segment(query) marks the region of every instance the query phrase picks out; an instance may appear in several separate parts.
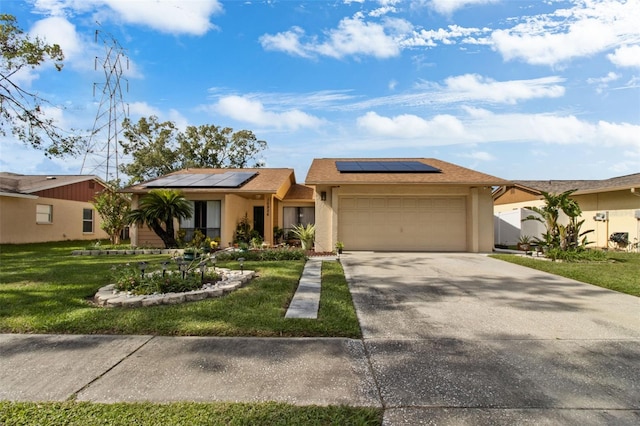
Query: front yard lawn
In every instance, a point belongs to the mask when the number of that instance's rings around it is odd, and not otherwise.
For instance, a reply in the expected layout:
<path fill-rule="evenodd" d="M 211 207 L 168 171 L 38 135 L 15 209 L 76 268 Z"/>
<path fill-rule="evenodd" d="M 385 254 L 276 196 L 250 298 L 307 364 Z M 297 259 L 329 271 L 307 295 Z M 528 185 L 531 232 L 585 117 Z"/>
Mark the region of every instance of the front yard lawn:
<path fill-rule="evenodd" d="M 284 314 L 297 286 L 304 265 L 303 261 L 245 262 L 245 270 L 256 270 L 259 276 L 246 286 L 224 297 L 175 305 L 165 305 L 132 309 L 122 308 L 99 308 L 88 302 L 99 288 L 113 281 L 111 268 L 121 266 L 127 262 L 145 261 L 157 264 L 167 259 L 166 255 L 92 256 L 71 256 L 71 250 L 83 247 L 81 242 L 16 245 L 4 245 L 0 247 L 0 333 L 129 334 L 215 336 L 276 336 L 280 337 L 319 336 L 360 338 L 361 332 L 340 263 L 324 261 L 322 292 L 318 319 L 285 319 Z M 225 266 L 239 270 L 238 263 L 231 262 Z"/>
<path fill-rule="evenodd" d="M 609 252 L 607 256 L 609 261 L 603 262 L 554 262 L 527 257 L 506 254 L 492 255 L 491 257 L 539 270 L 624 293 L 640 297 L 640 253 Z"/>

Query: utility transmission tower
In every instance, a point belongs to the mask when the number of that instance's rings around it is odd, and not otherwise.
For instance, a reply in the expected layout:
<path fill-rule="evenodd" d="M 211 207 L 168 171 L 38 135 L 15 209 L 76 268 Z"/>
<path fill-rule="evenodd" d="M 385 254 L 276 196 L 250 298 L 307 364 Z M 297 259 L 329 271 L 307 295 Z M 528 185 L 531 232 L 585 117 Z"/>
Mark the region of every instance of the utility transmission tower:
<path fill-rule="evenodd" d="M 101 65 L 104 72 L 104 82 L 93 84 L 93 97 L 101 88 L 101 97 L 91 134 L 87 143 L 81 170 L 81 174 L 94 174 L 108 181 L 120 178 L 118 170 L 120 162 L 119 139 L 122 129 L 120 125 L 128 115 L 128 105 L 124 102 L 121 81 L 125 82 L 125 89 L 128 93 L 128 81 L 123 76 L 124 69 L 128 70 L 129 62 L 124 49 L 113 36 L 106 34 L 100 30 L 95 31 L 95 41 L 103 44 L 105 54 L 104 58 L 95 57 L 94 67 L 97 71 Z"/>

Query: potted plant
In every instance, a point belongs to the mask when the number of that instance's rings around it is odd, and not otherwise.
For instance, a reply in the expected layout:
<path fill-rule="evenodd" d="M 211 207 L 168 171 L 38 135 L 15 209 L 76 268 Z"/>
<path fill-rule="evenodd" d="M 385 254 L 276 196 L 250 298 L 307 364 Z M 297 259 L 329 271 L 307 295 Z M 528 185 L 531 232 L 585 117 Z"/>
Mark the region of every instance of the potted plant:
<path fill-rule="evenodd" d="M 184 249 L 184 260 L 187 261 L 192 261 L 199 256 L 198 255 L 197 249 L 192 247 L 189 247 Z"/>
<path fill-rule="evenodd" d="M 300 224 L 293 227 L 292 234 L 301 241 L 301 248 L 304 250 L 308 250 L 312 249 L 315 235 L 315 224 L 308 224 L 305 226 Z"/>
<path fill-rule="evenodd" d="M 338 254 L 342 254 L 343 252 L 344 247 L 344 243 L 340 241 L 336 242 L 335 246 L 338 253 Z"/>
<path fill-rule="evenodd" d="M 518 250 L 522 250 L 526 252 L 529 251 L 531 244 L 532 239 L 530 236 L 526 235 L 522 235 L 519 239 L 517 245 Z"/>

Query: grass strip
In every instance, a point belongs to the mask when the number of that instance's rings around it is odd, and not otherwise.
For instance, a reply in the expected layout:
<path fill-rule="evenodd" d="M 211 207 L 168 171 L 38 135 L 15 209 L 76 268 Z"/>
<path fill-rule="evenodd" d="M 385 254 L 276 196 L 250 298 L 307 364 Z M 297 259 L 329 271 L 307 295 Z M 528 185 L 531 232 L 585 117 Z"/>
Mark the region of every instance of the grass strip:
<path fill-rule="evenodd" d="M 554 262 L 528 257 L 507 254 L 491 255 L 491 257 L 546 272 L 620 292 L 635 296 L 640 296 L 640 253 L 610 252 L 607 256 L 607 261 L 601 262 Z"/>
<path fill-rule="evenodd" d="M 56 424 L 89 426 L 96 425 L 227 425 L 294 425 L 298 424 L 311 425 L 380 425 L 382 421 L 382 410 L 377 408 L 338 406 L 321 407 L 317 406 L 297 406 L 281 403 L 177 403 L 163 404 L 141 403 L 126 403 L 106 404 L 82 402 L 43 403 L 21 402 L 0 402 L 0 424 L 7 426 Z"/>

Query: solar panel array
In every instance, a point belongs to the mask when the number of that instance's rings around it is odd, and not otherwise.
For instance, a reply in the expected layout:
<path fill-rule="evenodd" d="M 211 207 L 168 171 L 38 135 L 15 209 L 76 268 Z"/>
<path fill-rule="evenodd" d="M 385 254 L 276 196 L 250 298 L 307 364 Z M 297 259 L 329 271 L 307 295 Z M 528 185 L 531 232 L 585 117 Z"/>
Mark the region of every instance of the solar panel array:
<path fill-rule="evenodd" d="M 419 161 L 336 161 L 336 167 L 340 173 L 440 173 L 441 170 Z"/>
<path fill-rule="evenodd" d="M 180 188 L 237 188 L 242 186 L 256 175 L 256 172 L 225 172 L 214 174 L 188 174 L 190 173 L 172 175 L 160 178 L 154 181 L 147 183 L 145 187 Z"/>

